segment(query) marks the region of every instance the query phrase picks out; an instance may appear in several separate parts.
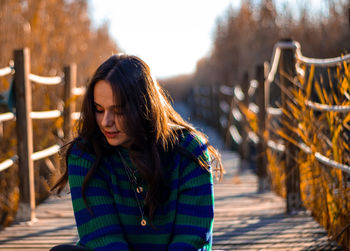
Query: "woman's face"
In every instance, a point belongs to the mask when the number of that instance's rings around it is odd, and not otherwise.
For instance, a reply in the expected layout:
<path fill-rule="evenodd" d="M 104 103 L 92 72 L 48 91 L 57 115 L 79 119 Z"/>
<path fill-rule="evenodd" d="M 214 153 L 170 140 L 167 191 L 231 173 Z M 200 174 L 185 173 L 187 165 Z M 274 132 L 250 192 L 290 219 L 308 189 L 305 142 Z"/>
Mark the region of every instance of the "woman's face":
<path fill-rule="evenodd" d="M 112 89 L 110 83 L 106 81 L 101 80 L 96 83 L 94 90 L 94 95 L 95 115 L 96 121 L 101 131 L 105 137 L 108 143 L 113 146 L 118 146 L 129 147 L 131 141 L 129 137 L 123 130 L 123 122 L 124 118 L 122 112 L 120 111 L 120 107 L 117 106 L 115 102 Z"/>

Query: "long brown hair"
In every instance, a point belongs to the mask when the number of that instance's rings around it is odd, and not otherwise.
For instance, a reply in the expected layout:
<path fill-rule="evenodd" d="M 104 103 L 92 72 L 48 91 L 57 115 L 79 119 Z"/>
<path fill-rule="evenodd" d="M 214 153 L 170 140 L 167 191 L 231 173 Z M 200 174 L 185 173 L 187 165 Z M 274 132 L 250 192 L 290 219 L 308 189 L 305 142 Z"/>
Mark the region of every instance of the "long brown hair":
<path fill-rule="evenodd" d="M 98 127 L 95 116 L 94 98 L 93 94 L 96 83 L 101 80 L 107 81 L 111 85 L 116 102 L 120 105 L 124 119 L 125 133 L 131 138 L 130 157 L 132 162 L 148 186 L 148 190 L 145 200 L 148 210 L 148 216 L 152 220 L 155 209 L 165 201 L 163 190 L 167 190 L 167 182 L 164 177 L 160 159 L 160 152 L 165 152 L 176 148 L 183 152 L 177 145 L 178 137 L 176 127 L 181 127 L 202 137 L 207 141 L 207 137 L 182 119 L 180 115 L 171 106 L 168 96 L 153 77 L 147 64 L 137 57 L 123 54 L 112 56 L 98 67 L 89 84 L 83 101 L 80 120 L 78 122 L 78 138 L 83 139 L 83 143 L 88 141 L 83 150 L 93 153 L 97 158 L 85 178 L 82 187 L 82 196 L 89 209 L 85 194 L 85 189 L 91 176 L 98 167 L 104 151 L 109 146 L 104 136 Z M 215 161 L 214 171 L 218 171 L 221 177 L 223 170 L 219 153 L 207 142 L 210 155 Z M 53 187 L 52 190 L 57 188 L 58 193 L 64 188 L 68 179 L 67 165 L 65 172 Z M 204 168 L 208 169 L 209 166 L 199 159 L 195 160 Z M 69 147 L 65 155 L 66 160 L 69 153 Z"/>

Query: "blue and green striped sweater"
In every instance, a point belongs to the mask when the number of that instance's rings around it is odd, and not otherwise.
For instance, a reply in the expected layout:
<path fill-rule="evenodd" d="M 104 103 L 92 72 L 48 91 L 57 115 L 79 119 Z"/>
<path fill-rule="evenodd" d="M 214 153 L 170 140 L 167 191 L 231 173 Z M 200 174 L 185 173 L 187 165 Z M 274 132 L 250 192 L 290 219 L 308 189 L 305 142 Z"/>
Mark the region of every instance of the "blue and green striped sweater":
<path fill-rule="evenodd" d="M 182 153 L 175 151 L 162 157 L 162 164 L 169 178 L 169 184 L 171 188 L 169 199 L 160 207 L 155 212 L 153 219 L 154 229 L 148 223 L 145 227 L 140 225 L 141 217 L 135 196 L 125 172 L 121 159 L 117 152 L 104 155 L 100 165 L 91 178 L 86 189 L 86 198 L 94 214 L 90 214 L 83 201 L 81 188 L 85 176 L 95 160 L 95 156 L 84 152 L 75 143 L 70 150 L 68 157 L 68 166 L 69 182 L 76 223 L 80 239 L 79 245 L 95 250 L 211 250 L 212 231 L 214 212 L 213 187 L 213 181 L 211 173 L 201 167 Z M 186 131 L 181 135 L 179 144 L 197 157 L 200 157 L 209 164 L 209 154 L 206 146 L 201 138 Z M 121 147 L 117 147 L 129 165 L 133 168 L 127 150 Z M 139 200 L 143 203 L 142 196 Z"/>

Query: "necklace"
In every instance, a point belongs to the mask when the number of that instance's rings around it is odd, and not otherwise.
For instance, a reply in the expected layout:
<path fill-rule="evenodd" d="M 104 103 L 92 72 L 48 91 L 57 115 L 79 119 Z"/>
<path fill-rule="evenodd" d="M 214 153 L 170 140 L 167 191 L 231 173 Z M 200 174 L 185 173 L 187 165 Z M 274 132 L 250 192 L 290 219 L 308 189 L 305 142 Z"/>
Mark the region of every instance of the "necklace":
<path fill-rule="evenodd" d="M 139 183 L 135 174 L 136 174 L 136 170 L 133 170 L 128 164 L 120 152 L 117 150 L 118 153 L 122 162 L 124 169 L 125 172 L 128 178 L 137 203 L 138 208 L 140 212 L 141 218 L 141 223 L 140 221 L 141 226 L 145 226 L 148 224 L 147 223 L 144 217 L 144 211 L 140 201 L 138 197 L 138 194 L 140 194 L 143 192 L 143 188 Z"/>

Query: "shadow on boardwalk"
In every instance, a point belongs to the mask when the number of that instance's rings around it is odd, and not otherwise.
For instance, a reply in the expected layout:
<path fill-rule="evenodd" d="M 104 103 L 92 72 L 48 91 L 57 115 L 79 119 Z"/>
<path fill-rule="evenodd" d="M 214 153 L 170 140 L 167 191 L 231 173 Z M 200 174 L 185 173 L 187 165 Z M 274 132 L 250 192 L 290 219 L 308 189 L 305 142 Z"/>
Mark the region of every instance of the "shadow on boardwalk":
<path fill-rule="evenodd" d="M 223 143 L 213 129 L 195 121 L 190 121 L 197 127 L 208 135 L 210 140 L 214 146 L 221 150 L 224 166 L 227 172 L 223 181 L 214 183 L 215 195 L 215 212 L 213 246 L 213 250 L 335 250 L 341 250 L 333 243 L 328 241 L 326 232 L 316 223 L 308 213 L 304 212 L 298 215 L 291 216 L 285 215 L 285 201 L 271 192 L 257 193 L 257 177 L 249 170 L 239 171 L 240 160 L 236 152 L 223 151 Z M 15 224 L 0 232 L 0 250 L 46 250 L 55 245 L 63 243 L 74 243 L 78 240 L 69 194 L 65 194 L 62 198 L 52 197 L 37 208 L 37 215 L 38 221 L 30 224 Z M 176 108 L 186 120 L 189 116 L 186 107 L 182 104 L 177 104 Z"/>

